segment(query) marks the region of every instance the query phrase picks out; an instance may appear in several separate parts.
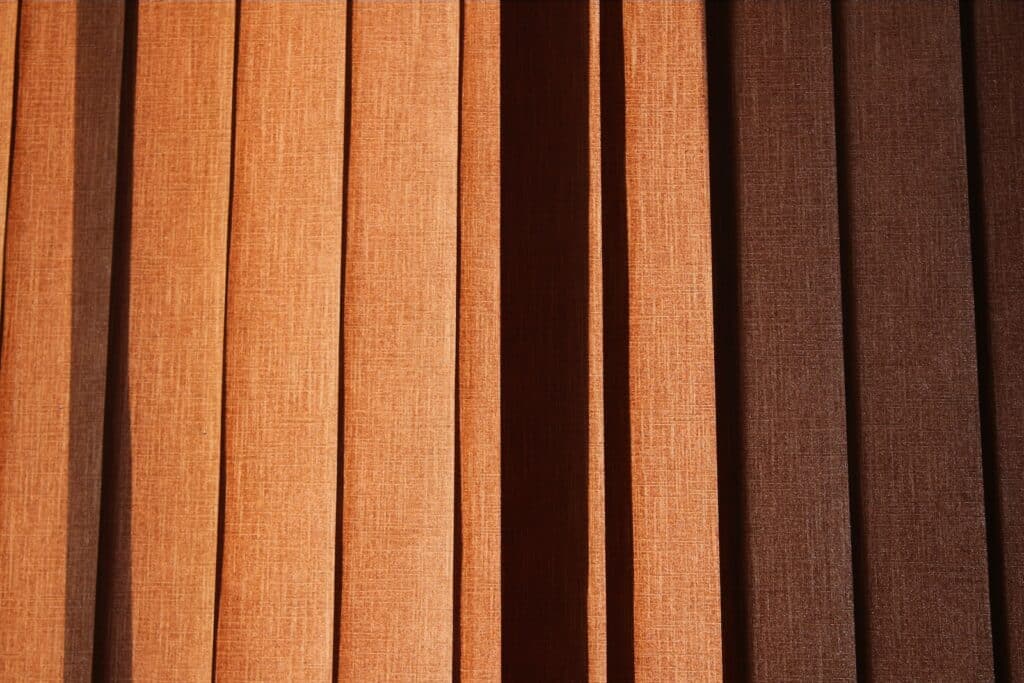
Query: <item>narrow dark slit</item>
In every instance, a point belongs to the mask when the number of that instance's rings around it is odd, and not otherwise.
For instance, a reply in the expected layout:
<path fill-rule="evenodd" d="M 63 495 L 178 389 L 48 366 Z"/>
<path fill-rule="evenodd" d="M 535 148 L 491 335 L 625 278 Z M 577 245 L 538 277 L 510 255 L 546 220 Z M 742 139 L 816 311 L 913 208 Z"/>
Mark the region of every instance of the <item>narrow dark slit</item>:
<path fill-rule="evenodd" d="M 976 51 L 972 1 L 960 4 L 960 17 L 966 156 L 972 264 L 980 420 L 990 609 L 995 680 L 1012 681 L 1011 660 L 1007 644 L 1008 617 L 1006 609 L 1006 577 L 1003 542 L 1003 516 L 998 487 L 999 477 L 999 455 L 996 445 L 994 374 L 991 356 L 991 334 L 988 299 L 989 282 L 982 188 L 983 181 L 978 123 L 978 100 L 976 84 Z"/>
<path fill-rule="evenodd" d="M 6 271 L 8 242 L 6 232 L 9 215 L 9 206 L 11 194 L 14 165 L 14 157 L 17 116 L 19 77 L 20 73 L 18 48 L 20 43 L 22 12 L 22 6 L 19 0 L 15 24 L 14 47 L 15 53 L 12 74 L 11 113 L 8 158 L 4 161 L 7 165 L 7 203 L 2 209 L 4 213 L 4 222 L 0 229 L 4 231 L 3 238 L 3 259 L 0 263 L 0 359 L 2 359 L 4 320 Z"/>
<path fill-rule="evenodd" d="M 226 474 L 226 415 L 228 312 L 228 289 L 230 282 L 229 273 L 235 173 L 236 113 L 241 16 L 241 1 L 235 7 L 232 86 L 229 174 L 228 206 L 225 251 L 225 265 L 222 356 L 220 445 L 218 495 L 217 534 L 211 672 L 211 679 L 216 680 L 217 655 L 225 534 Z"/>
<path fill-rule="evenodd" d="M 706 12 L 710 162 L 710 186 L 712 217 L 712 255 L 716 414 L 718 497 L 721 579 L 723 676 L 726 681 L 750 681 L 749 564 L 746 527 L 747 509 L 744 454 L 741 320 L 742 316 L 740 279 L 738 222 L 736 209 L 738 176 L 731 48 L 732 5 L 724 3 L 710 3 Z"/>
<path fill-rule="evenodd" d="M 589 5 L 561 0 L 544 3 L 506 2 L 500 5 L 501 172 L 501 533 L 502 675 L 505 680 L 586 680 L 588 663 L 587 637 L 589 405 L 588 331 L 589 157 Z"/>
<path fill-rule="evenodd" d="M 602 250 L 603 386 L 605 445 L 604 471 L 606 543 L 607 663 L 609 680 L 631 681 L 635 678 L 634 649 L 634 599 L 631 446 L 631 421 L 629 400 L 629 311 L 628 231 L 626 207 L 625 92 L 623 10 L 621 3 L 600 3 L 600 73 Z"/>
<path fill-rule="evenodd" d="M 454 385 L 454 463 L 453 532 L 452 635 L 452 679 L 454 683 L 461 681 L 461 604 L 463 551 L 462 534 L 463 530 L 462 501 L 461 405 L 459 348 L 462 330 L 460 325 L 462 264 L 462 151 L 463 129 L 463 90 L 465 43 L 465 0 L 460 0 L 459 7 L 458 100 L 456 183 L 457 188 L 456 203 L 456 247 Z"/>
<path fill-rule="evenodd" d="M 342 202 L 340 284 L 338 410 L 337 444 L 338 452 L 337 466 L 334 599 L 332 663 L 332 681 L 338 681 L 340 669 L 340 655 L 342 617 L 343 557 L 344 452 L 344 368 L 345 352 L 344 321 L 347 263 L 347 249 L 351 136 L 352 84 L 353 4 L 350 0 L 346 6 L 346 16 L 344 68 L 344 98 Z"/>
<path fill-rule="evenodd" d="M 127 360 L 133 189 L 134 121 L 138 20 L 138 0 L 132 0 L 125 5 L 115 210 L 110 282 L 105 404 L 104 408 L 101 489 L 93 647 L 93 680 L 107 680 L 131 669 L 132 651 L 121 644 L 131 642 L 131 594 L 127 579 L 131 554 L 131 477 L 132 455 L 130 424 L 126 424 L 128 403 Z M 77 11 L 80 31 L 83 13 L 91 10 L 80 6 Z M 76 143 L 76 176 L 82 166 Z M 113 602 L 116 595 L 121 601 L 115 612 Z M 88 181 L 76 179 L 76 189 Z M 79 45 L 87 37 L 79 35 Z M 120 631 L 118 637 L 112 636 L 115 629 Z M 76 91 L 76 109 L 79 96 Z"/>
<path fill-rule="evenodd" d="M 842 42 L 842 18 L 838 6 L 832 5 L 833 70 L 835 106 L 837 205 L 839 232 L 842 303 L 843 346 L 848 462 L 849 501 L 856 665 L 858 681 L 871 680 L 869 627 L 867 620 L 867 558 L 864 551 L 862 501 L 860 485 L 861 461 L 860 402 L 857 355 L 856 296 L 853 273 L 848 179 L 850 169 L 845 142 L 847 127 L 845 79 L 845 54 Z"/>

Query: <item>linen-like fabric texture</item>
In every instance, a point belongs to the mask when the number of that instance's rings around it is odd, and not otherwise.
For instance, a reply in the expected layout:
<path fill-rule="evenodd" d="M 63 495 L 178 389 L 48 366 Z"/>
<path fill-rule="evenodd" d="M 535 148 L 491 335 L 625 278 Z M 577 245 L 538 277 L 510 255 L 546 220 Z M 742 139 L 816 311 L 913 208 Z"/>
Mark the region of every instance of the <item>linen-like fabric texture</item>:
<path fill-rule="evenodd" d="M 1024 7 L 1004 0 L 502 0 L 0 0 L 0 649 L 0 681 L 113 680 L 337 681 L 1014 680 L 1024 674 L 1024 439 L 1024 241 L 1021 206 Z"/>

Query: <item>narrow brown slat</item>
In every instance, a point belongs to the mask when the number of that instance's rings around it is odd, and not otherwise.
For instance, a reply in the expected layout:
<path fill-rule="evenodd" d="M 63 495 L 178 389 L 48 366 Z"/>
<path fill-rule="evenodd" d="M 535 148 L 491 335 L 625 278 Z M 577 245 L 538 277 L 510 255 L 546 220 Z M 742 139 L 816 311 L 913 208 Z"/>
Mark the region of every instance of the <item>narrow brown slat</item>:
<path fill-rule="evenodd" d="M 0 281 L 2 281 L 4 258 L 4 240 L 6 220 L 10 162 L 12 122 L 14 95 L 14 71 L 16 51 L 16 37 L 18 21 L 18 0 L 0 0 L 0 209 L 3 213 L 0 219 Z"/>
<path fill-rule="evenodd" d="M 973 220 L 976 239 L 974 252 L 978 301 L 979 345 L 984 436 L 989 478 L 988 513 L 996 669 L 1001 681 L 1024 675 L 1024 215 L 1021 210 L 1021 180 L 1024 169 L 1024 4 L 991 0 L 975 0 L 961 5 L 965 30 L 965 80 L 974 87 L 967 89 L 967 109 L 972 118 L 968 138 L 971 143 Z"/>
<path fill-rule="evenodd" d="M 357 0 L 352 7 L 351 140 L 347 216 L 344 345 L 344 470 L 343 567 L 339 675 L 344 680 L 397 677 L 419 680 L 451 679 L 453 656 L 453 561 L 457 235 L 459 2 L 384 2 Z"/>
<path fill-rule="evenodd" d="M 111 243 L 114 215 L 118 111 L 123 9 L 119 1 L 61 2 L 27 0 L 22 4 L 18 54 L 19 73 L 11 184 L 8 208 L 2 357 L 0 361 L 0 530 L 0 659 L 4 676 L 12 680 L 87 680 L 91 675 L 105 375 L 106 371 Z"/>
<path fill-rule="evenodd" d="M 216 638 L 216 675 L 218 680 L 326 680 L 332 669 L 337 484 L 345 33 L 344 2 L 259 1 L 240 5 L 235 116 L 235 162 L 228 266 L 225 373 L 225 450 L 224 520 L 220 602 Z"/>
<path fill-rule="evenodd" d="M 224 300 L 230 171 L 230 148 L 235 7 L 231 0 L 196 3 L 171 3 L 143 0 L 138 4 L 133 103 L 127 170 L 129 191 L 119 215 L 119 235 L 127 263 L 121 314 L 123 322 L 114 402 L 109 469 L 117 477 L 105 480 L 104 502 L 110 561 L 99 568 L 109 588 L 100 633 L 102 677 L 114 679 L 193 680 L 211 677 L 217 545 L 218 489 L 220 463 Z"/>
<path fill-rule="evenodd" d="M 716 302 L 720 499 L 726 679 L 737 680 L 854 680 L 856 676 L 848 491 L 839 231 L 837 220 L 832 40 L 830 6 L 825 2 L 745 0 L 708 5 L 709 70 Z"/>
<path fill-rule="evenodd" d="M 715 421 L 715 392 L 713 343 L 704 3 L 667 0 L 635 0 L 623 4 L 623 31 L 625 78 L 625 151 L 628 266 L 628 328 L 634 583 L 634 654 L 636 681 L 714 680 L 722 677 Z"/>
<path fill-rule="evenodd" d="M 500 8 L 497 2 L 471 2 L 463 2 L 461 100 L 459 284 L 458 393 L 461 523 L 461 588 L 459 600 L 460 672 L 465 681 L 497 681 L 501 679 L 500 396 L 500 175 L 499 158 L 500 94 L 499 90 Z"/>
<path fill-rule="evenodd" d="M 884 3 L 866 1 L 840 1 L 835 10 L 836 89 L 841 226 L 844 232 L 844 291 L 850 413 L 851 476 L 855 478 L 854 544 L 860 673 L 872 679 L 915 680 L 983 680 L 992 677 L 992 647 L 990 633 L 965 155 L 958 3 L 930 0 Z"/>

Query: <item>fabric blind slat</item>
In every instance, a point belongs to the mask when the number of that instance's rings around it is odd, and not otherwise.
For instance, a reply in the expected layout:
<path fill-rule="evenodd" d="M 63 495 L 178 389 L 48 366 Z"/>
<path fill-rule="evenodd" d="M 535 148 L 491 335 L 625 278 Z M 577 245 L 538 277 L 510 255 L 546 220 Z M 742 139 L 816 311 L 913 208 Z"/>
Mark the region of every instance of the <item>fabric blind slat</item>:
<path fill-rule="evenodd" d="M 637 681 L 712 680 L 722 676 L 718 533 L 707 103 L 704 2 L 637 0 L 623 3 L 625 95 L 625 156 L 627 224 L 630 447 L 632 478 L 635 677 Z"/>
<path fill-rule="evenodd" d="M 828 4 L 798 0 L 771 3 L 747 0 L 708 5 L 712 135 L 712 173 L 716 301 L 720 500 L 727 678 L 802 680 L 853 680 L 856 676 L 848 494 L 840 255 L 837 215 L 831 15 Z"/>
<path fill-rule="evenodd" d="M 500 168 L 499 164 L 500 92 L 500 9 L 497 2 L 463 3 L 460 147 L 460 192 L 458 324 L 458 453 L 460 472 L 459 506 L 461 558 L 457 615 L 458 620 L 460 673 L 464 680 L 497 681 L 501 679 L 501 608 L 500 463 Z"/>
<path fill-rule="evenodd" d="M 340 678 L 359 681 L 368 670 L 421 680 L 450 679 L 453 659 L 453 590 L 456 300 L 459 83 L 459 4 L 455 2 L 382 2 L 356 0 L 352 6 L 351 141 L 347 211 L 344 350 L 344 491 Z"/>
<path fill-rule="evenodd" d="M 14 680 L 86 680 L 91 676 L 108 322 L 110 262 L 114 213 L 123 8 L 117 1 L 61 2 L 26 0 L 22 3 L 18 51 L 17 110 L 8 206 L 0 393 L 0 562 L 4 569 L 0 602 L 0 656 L 4 675 Z"/>
<path fill-rule="evenodd" d="M 969 32 L 965 37 L 967 55 L 965 80 L 973 81 L 973 87 L 967 90 L 967 107 L 973 111 L 975 129 L 968 132 L 974 152 L 973 215 L 976 238 L 975 267 L 981 271 L 976 292 L 981 308 L 979 324 L 985 439 L 991 488 L 989 515 L 992 571 L 997 675 L 1009 681 L 1024 674 L 1024 264 L 1024 215 L 1021 210 L 1021 180 L 1024 176 L 1024 58 L 1024 4 L 986 0 L 976 0 L 960 6 Z"/>
<path fill-rule="evenodd" d="M 225 461 L 223 549 L 216 644 L 217 680 L 324 680 L 332 675 L 337 481 L 344 112 L 345 4 L 340 2 L 300 2 L 263 0 L 240 6 L 235 116 L 235 154 L 228 271 L 225 352 Z"/>
<path fill-rule="evenodd" d="M 7 209 L 8 178 L 12 131 L 11 127 L 12 121 L 14 94 L 14 69 L 16 53 L 16 37 L 18 21 L 18 0 L 0 0 L 0 208 L 3 212 L 3 219 L 0 219 L 0 281 L 2 281 L 4 254 L 4 239 Z"/>
<path fill-rule="evenodd" d="M 853 521 L 860 674 L 871 678 L 984 680 L 992 675 L 973 306 L 967 196 L 959 23 L 956 2 L 924 0 L 886 3 L 843 0 L 835 7 L 837 67 L 840 218 L 844 239 L 847 354 L 849 371 L 851 475 L 854 479 Z"/>
<path fill-rule="evenodd" d="M 126 263 L 114 269 L 125 274 L 120 293 L 120 336 L 114 344 L 109 425 L 106 471 L 117 474 L 104 480 L 104 519 L 100 576 L 107 586 L 106 603 L 98 608 L 108 623 L 99 623 L 103 678 L 181 680 L 211 677 L 218 524 L 225 271 L 229 192 L 234 23 L 233 2 L 171 3 L 142 0 L 137 10 L 134 56 L 132 112 L 122 158 L 129 155 L 131 173 L 118 217 L 118 237 Z"/>

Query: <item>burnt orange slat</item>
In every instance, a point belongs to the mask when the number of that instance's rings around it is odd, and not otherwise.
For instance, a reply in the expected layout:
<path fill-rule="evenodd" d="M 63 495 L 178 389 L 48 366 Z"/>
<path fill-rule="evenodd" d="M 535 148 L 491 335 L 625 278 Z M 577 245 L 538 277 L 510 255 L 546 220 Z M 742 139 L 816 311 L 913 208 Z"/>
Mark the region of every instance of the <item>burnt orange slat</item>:
<path fill-rule="evenodd" d="M 641 1 L 623 4 L 623 34 L 625 57 L 625 152 L 629 297 L 629 373 L 634 579 L 634 642 L 635 674 L 638 681 L 719 679 L 722 671 L 719 578 L 713 332 L 712 319 L 707 107 L 703 2 Z"/>
<path fill-rule="evenodd" d="M 18 62 L 19 73 L 4 281 L 2 357 L 0 361 L 0 530 L 0 671 L 6 680 L 85 680 L 91 675 L 104 394 L 106 374 L 110 265 L 114 209 L 123 12 L 121 3 L 27 0 L 22 4 Z"/>
<path fill-rule="evenodd" d="M 344 680 L 394 676 L 416 680 L 450 680 L 453 657 L 453 592 L 457 175 L 459 3 L 359 0 L 352 5 L 352 65 L 350 178 L 348 188 L 344 330 L 344 472 L 343 561 L 339 676 Z"/>
<path fill-rule="evenodd" d="M 100 613 L 108 616 L 100 638 L 105 679 L 184 680 L 210 677 L 212 660 L 220 456 L 224 300 L 228 215 L 235 3 L 228 0 L 192 3 L 172 3 L 144 0 L 138 6 L 130 148 L 130 205 L 121 210 L 118 236 L 124 246 L 126 281 L 115 284 L 123 289 L 120 334 L 113 414 L 107 417 L 113 431 L 107 471 L 118 473 L 105 481 L 104 541 L 110 564 L 99 566 L 109 592 Z"/>
<path fill-rule="evenodd" d="M 225 364 L 225 460 L 223 558 L 216 644 L 217 680 L 326 680 L 331 674 L 333 655 L 338 432 L 345 28 L 344 2 L 262 1 L 242 4 L 240 15 L 236 95 L 235 163 L 228 271 Z"/>

